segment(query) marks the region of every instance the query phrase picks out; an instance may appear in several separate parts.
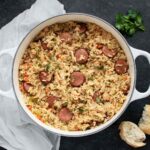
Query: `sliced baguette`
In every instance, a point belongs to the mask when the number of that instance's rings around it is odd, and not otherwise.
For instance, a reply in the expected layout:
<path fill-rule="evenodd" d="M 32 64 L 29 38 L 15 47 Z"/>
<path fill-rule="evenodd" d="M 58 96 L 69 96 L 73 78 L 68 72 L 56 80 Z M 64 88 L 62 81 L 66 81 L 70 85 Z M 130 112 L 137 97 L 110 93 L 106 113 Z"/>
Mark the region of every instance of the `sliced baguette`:
<path fill-rule="evenodd" d="M 146 134 L 150 135 L 150 105 L 145 105 L 143 113 L 141 118 L 139 122 L 139 126 L 142 131 Z"/>
<path fill-rule="evenodd" d="M 120 136 L 122 140 L 123 140 L 129 145 L 135 148 L 142 147 L 146 145 L 147 144 L 143 142 L 146 138 L 145 134 L 144 133 L 137 125 L 129 121 L 123 121 L 120 125 L 119 127 L 120 131 Z"/>

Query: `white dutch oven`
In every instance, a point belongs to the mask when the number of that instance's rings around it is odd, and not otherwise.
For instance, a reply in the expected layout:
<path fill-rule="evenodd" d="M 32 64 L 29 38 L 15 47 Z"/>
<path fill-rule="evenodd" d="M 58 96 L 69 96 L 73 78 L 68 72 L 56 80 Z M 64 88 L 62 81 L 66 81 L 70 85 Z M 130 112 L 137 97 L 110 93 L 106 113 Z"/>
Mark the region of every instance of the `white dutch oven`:
<path fill-rule="evenodd" d="M 17 99 L 23 109 L 28 115 L 31 119 L 44 129 L 46 129 L 46 130 L 63 136 L 78 137 L 89 135 L 99 132 L 110 126 L 113 123 L 121 116 L 126 109 L 127 107 L 132 101 L 146 97 L 150 94 L 150 86 L 146 92 L 142 93 L 136 90 L 135 86 L 136 82 L 136 72 L 135 59 L 139 56 L 145 56 L 148 60 L 150 64 L 150 54 L 144 51 L 136 49 L 130 46 L 124 38 L 112 25 L 100 18 L 86 14 L 76 13 L 68 13 L 70 14 L 59 15 L 61 16 L 56 16 L 47 20 L 43 22 L 37 26 L 29 33 L 27 35 L 23 40 L 18 48 L 18 51 L 14 55 L 14 52 L 9 50 L 1 51 L 0 54 L 1 55 L 4 53 L 9 53 L 12 57 L 15 55 L 12 73 L 13 88 L 9 91 L 3 92 L 5 91 L 0 91 L 0 94 L 2 94 L 10 98 L 13 94 L 14 91 Z M 122 107 L 114 117 L 110 120 L 104 124 L 97 127 L 96 128 L 85 131 L 65 131 L 48 126 L 43 123 L 36 118 L 29 110 L 26 106 L 23 100 L 23 96 L 19 88 L 18 75 L 18 70 L 20 61 L 25 51 L 29 44 L 36 35 L 44 28 L 49 25 L 60 22 L 66 22 L 71 20 L 76 21 L 87 22 L 91 22 L 96 24 L 100 26 L 106 30 L 107 31 L 113 34 L 113 36 L 117 39 L 125 53 L 127 57 L 129 64 L 129 70 L 131 78 L 131 83 L 130 90 L 128 94 L 127 98 Z"/>

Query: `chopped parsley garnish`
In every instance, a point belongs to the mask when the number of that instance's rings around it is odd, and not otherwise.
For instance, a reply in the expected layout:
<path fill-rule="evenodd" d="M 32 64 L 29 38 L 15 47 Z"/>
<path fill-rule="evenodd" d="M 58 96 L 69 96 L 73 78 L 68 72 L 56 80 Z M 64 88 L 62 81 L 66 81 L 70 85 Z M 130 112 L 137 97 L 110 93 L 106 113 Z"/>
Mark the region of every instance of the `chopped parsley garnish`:
<path fill-rule="evenodd" d="M 50 69 L 50 64 L 47 64 L 45 68 L 46 71 L 49 71 Z"/>
<path fill-rule="evenodd" d="M 115 22 L 115 27 L 121 32 L 124 34 L 129 35 L 127 36 L 131 36 L 134 35 L 136 31 L 145 31 L 145 28 L 143 22 L 142 17 L 139 11 L 135 10 L 129 10 L 127 14 L 128 15 L 121 14 L 123 13 L 118 13 L 116 16 L 115 20 L 116 24 Z"/>
<path fill-rule="evenodd" d="M 97 103 L 99 103 L 103 101 L 101 99 L 97 97 L 96 100 Z"/>
<path fill-rule="evenodd" d="M 61 105 L 64 107 L 66 107 L 68 104 L 68 102 L 65 102 Z"/>
<path fill-rule="evenodd" d="M 104 66 L 102 64 L 101 66 L 97 66 L 96 69 L 100 70 L 104 70 Z"/>
<path fill-rule="evenodd" d="M 38 98 L 31 97 L 30 99 L 33 103 L 37 103 L 38 99 Z"/>
<path fill-rule="evenodd" d="M 84 111 L 84 110 L 82 107 L 78 108 L 79 112 L 79 113 L 83 113 Z"/>

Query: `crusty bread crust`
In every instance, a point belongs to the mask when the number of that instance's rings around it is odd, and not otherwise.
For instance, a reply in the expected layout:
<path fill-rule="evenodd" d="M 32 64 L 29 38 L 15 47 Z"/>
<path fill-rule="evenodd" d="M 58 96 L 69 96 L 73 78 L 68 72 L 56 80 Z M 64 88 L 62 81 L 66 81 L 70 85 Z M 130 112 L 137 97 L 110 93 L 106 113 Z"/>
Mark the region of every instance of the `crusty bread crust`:
<path fill-rule="evenodd" d="M 143 113 L 141 118 L 139 122 L 139 126 L 142 131 L 146 134 L 150 135 L 150 105 L 145 105 Z"/>
<path fill-rule="evenodd" d="M 129 121 L 124 121 L 120 124 L 119 128 L 120 132 L 120 136 L 122 140 L 123 140 L 129 145 L 135 148 L 142 147 L 146 145 L 146 143 L 142 142 L 146 139 L 145 135 L 142 130 L 139 129 L 137 125 Z"/>

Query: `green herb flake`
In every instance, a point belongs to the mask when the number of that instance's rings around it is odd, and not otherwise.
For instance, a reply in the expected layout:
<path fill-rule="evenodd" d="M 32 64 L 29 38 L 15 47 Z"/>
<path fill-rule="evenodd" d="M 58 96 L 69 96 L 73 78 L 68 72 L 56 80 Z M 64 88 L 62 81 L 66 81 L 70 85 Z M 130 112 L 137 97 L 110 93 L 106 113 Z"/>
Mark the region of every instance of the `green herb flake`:
<path fill-rule="evenodd" d="M 79 67 L 80 69 L 84 69 L 86 67 L 83 65 L 79 65 Z"/>
<path fill-rule="evenodd" d="M 100 103 L 101 101 L 101 99 L 97 97 L 96 100 L 97 103 Z"/>
<path fill-rule="evenodd" d="M 78 108 L 79 112 L 79 113 L 83 113 L 84 111 L 84 110 L 82 107 Z"/>
<path fill-rule="evenodd" d="M 93 76 L 91 74 L 88 78 L 89 80 L 93 80 Z"/>
<path fill-rule="evenodd" d="M 29 99 L 34 103 L 37 103 L 38 102 L 38 98 L 35 98 L 33 97 Z"/>
<path fill-rule="evenodd" d="M 45 66 L 45 70 L 48 72 L 50 69 L 50 64 L 48 64 Z"/>
<path fill-rule="evenodd" d="M 104 66 L 102 64 L 101 66 L 97 66 L 96 69 L 100 70 L 104 70 Z"/>
<path fill-rule="evenodd" d="M 60 64 L 58 64 L 55 66 L 57 67 L 55 68 L 60 70 L 61 69 Z"/>
<path fill-rule="evenodd" d="M 51 59 L 49 60 L 55 61 L 55 58 L 52 53 L 49 58 Z"/>
<path fill-rule="evenodd" d="M 62 105 L 62 107 L 66 107 L 68 104 L 68 102 L 64 102 Z"/>
<path fill-rule="evenodd" d="M 115 26 L 118 30 L 124 34 L 128 35 L 129 36 L 133 36 L 136 32 L 137 31 L 145 31 L 145 28 L 143 23 L 141 13 L 136 10 L 129 10 L 127 14 L 128 15 L 121 14 L 123 13 L 118 13 L 115 18 Z"/>
<path fill-rule="evenodd" d="M 84 100 L 79 99 L 81 100 L 78 102 L 85 104 L 88 102 Z"/>

